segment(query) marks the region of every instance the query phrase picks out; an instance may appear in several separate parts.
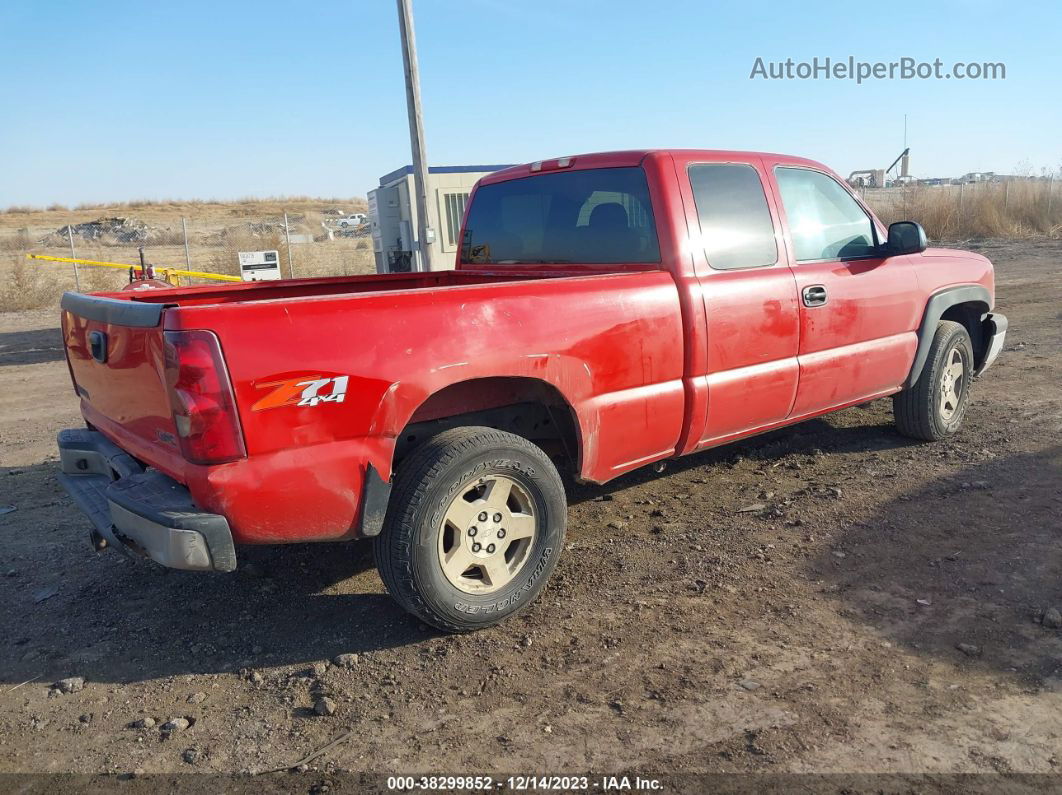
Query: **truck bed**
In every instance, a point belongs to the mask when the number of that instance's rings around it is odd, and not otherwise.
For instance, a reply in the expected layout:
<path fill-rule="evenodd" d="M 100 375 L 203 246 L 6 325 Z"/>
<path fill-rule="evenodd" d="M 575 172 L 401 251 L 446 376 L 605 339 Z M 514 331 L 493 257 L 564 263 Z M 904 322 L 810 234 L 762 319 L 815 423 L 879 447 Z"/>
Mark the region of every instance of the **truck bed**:
<path fill-rule="evenodd" d="M 253 301 L 265 301 L 342 295 L 399 290 L 403 291 L 471 285 L 489 282 L 506 282 L 564 276 L 567 272 L 552 270 L 532 271 L 524 270 L 499 270 L 489 271 L 447 271 L 424 273 L 379 274 L 251 282 L 241 284 L 207 285 L 155 290 L 129 291 L 103 294 L 109 297 L 143 303 L 183 306 L 193 306 Z"/>
<path fill-rule="evenodd" d="M 672 274 L 654 267 L 618 271 L 501 267 L 484 270 L 347 277 L 90 295 L 67 294 L 63 303 L 63 328 L 70 367 L 86 422 L 122 450 L 188 488 L 198 507 L 228 517 L 238 543 L 339 539 L 354 533 L 359 497 L 367 479 L 390 479 L 395 444 L 408 423 L 429 419 L 452 403 L 468 410 L 501 398 L 518 383 L 538 383 L 578 426 L 583 445 L 580 468 L 585 480 L 606 481 L 651 459 L 674 454 L 686 408 L 682 380 L 685 351 L 678 293 Z M 167 391 L 167 351 L 171 334 L 205 334 L 215 337 L 231 384 L 246 450 L 246 459 L 206 466 L 183 458 Z M 342 399 L 323 386 L 328 401 L 295 405 L 274 395 L 284 383 L 342 383 Z"/>

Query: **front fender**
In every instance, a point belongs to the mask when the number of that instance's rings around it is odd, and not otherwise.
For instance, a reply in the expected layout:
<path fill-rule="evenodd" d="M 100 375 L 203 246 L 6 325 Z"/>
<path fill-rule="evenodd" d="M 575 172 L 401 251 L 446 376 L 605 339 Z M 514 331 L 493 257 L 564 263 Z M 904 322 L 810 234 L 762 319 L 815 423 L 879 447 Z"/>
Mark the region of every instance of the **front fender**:
<path fill-rule="evenodd" d="M 937 325 L 944 314 L 949 308 L 961 304 L 974 304 L 980 306 L 982 316 L 992 308 L 992 296 L 987 288 L 978 284 L 948 286 L 930 296 L 918 330 L 918 344 L 911 370 L 903 386 L 908 389 L 916 383 L 926 363 Z"/>

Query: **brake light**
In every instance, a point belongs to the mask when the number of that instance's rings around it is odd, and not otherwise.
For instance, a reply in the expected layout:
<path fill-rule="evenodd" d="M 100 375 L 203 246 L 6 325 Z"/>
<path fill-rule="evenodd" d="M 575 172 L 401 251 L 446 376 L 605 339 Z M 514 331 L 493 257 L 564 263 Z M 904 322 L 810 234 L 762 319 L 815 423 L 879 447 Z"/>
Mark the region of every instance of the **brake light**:
<path fill-rule="evenodd" d="M 165 331 L 165 376 L 174 424 L 176 428 L 181 451 L 186 460 L 198 464 L 218 464 L 246 457 L 246 452 L 238 417 L 232 388 L 217 337 L 210 330 Z"/>
<path fill-rule="evenodd" d="M 563 157 L 550 161 L 536 161 L 530 164 L 530 172 L 540 172 L 544 170 L 550 170 L 568 168 L 574 164 L 575 157 Z"/>

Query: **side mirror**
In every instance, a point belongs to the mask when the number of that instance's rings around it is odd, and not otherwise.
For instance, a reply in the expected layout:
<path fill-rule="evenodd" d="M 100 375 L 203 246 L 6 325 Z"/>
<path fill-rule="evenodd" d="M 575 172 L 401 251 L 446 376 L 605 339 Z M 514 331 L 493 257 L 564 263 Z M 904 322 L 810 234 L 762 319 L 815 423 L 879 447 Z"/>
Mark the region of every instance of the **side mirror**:
<path fill-rule="evenodd" d="M 920 253 L 927 249 L 927 240 L 924 230 L 919 223 L 909 221 L 899 221 L 891 224 L 888 229 L 888 235 L 886 247 L 888 255 L 898 255 Z"/>

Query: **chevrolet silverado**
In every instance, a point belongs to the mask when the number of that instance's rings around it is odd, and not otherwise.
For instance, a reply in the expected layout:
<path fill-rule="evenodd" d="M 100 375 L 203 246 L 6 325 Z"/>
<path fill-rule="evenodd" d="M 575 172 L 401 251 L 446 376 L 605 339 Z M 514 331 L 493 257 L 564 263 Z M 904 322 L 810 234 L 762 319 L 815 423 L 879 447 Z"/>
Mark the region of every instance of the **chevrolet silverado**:
<path fill-rule="evenodd" d="M 920 225 L 906 220 L 886 228 L 836 174 L 818 163 L 795 157 L 735 151 L 653 150 L 565 156 L 511 168 L 482 177 L 469 198 L 455 270 L 63 296 L 62 325 L 70 373 L 86 426 L 59 433 L 63 484 L 92 522 L 91 540 L 174 568 L 228 572 L 236 567 L 236 545 L 373 539 L 378 570 L 388 590 L 403 608 L 444 631 L 465 631 L 495 624 L 533 601 L 558 563 L 567 527 L 563 470 L 582 482 L 604 483 L 632 470 L 890 395 L 901 434 L 935 441 L 957 432 L 967 408 L 972 379 L 993 363 L 1008 326 L 994 306 L 993 265 L 977 253 L 928 247 Z"/>

